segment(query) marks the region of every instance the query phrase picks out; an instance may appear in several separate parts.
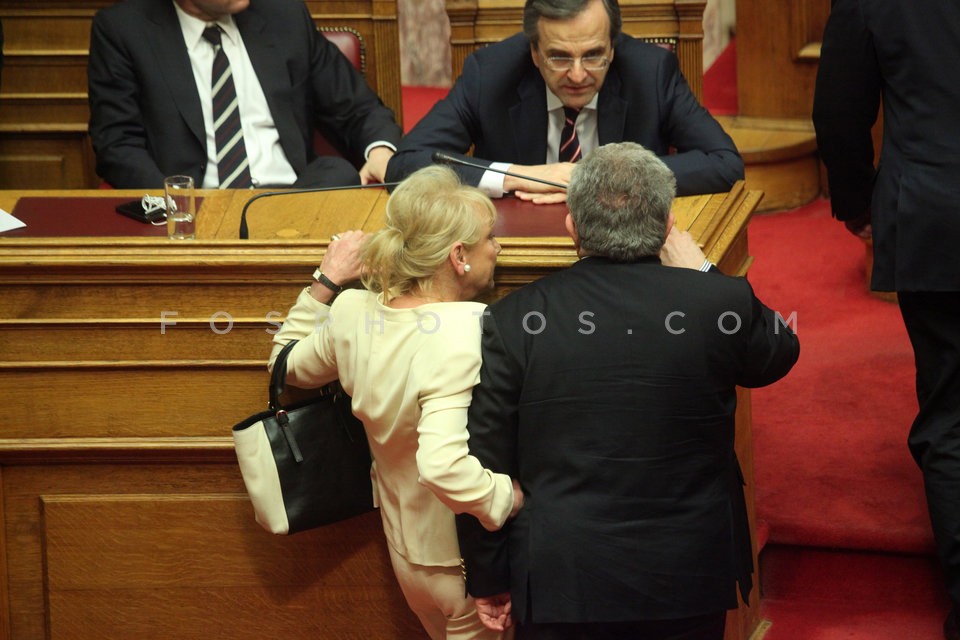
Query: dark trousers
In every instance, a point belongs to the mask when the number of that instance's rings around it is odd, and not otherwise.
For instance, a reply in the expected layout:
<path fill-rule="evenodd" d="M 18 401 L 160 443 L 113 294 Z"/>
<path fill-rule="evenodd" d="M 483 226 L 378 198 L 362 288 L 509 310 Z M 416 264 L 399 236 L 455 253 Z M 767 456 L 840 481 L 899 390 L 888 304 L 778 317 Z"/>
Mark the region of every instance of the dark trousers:
<path fill-rule="evenodd" d="M 321 156 L 316 158 L 301 171 L 293 187 L 298 188 L 310 188 L 359 185 L 361 180 L 357 170 L 352 164 L 343 158 L 334 156 Z"/>
<path fill-rule="evenodd" d="M 913 347 L 917 372 L 916 383 L 919 411 L 910 431 L 908 442 L 911 454 L 922 471 L 930 518 L 939 557 L 945 576 L 948 593 L 955 607 L 960 608 L 960 292 L 898 292 L 901 313 Z"/>
<path fill-rule="evenodd" d="M 650 621 L 634 621 L 599 623 L 528 623 L 517 627 L 516 640 L 723 640 L 726 611 L 713 613 L 688 618 Z"/>

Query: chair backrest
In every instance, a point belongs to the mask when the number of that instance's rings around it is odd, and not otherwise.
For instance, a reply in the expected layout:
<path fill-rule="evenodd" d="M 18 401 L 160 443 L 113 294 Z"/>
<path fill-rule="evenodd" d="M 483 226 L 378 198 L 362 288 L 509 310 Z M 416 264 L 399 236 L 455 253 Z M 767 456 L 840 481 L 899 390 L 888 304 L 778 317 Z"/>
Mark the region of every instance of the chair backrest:
<path fill-rule="evenodd" d="M 355 29 L 348 27 L 330 27 L 324 26 L 320 28 L 321 34 L 337 46 L 341 52 L 361 74 L 365 74 L 366 68 L 366 50 L 361 34 Z M 325 138 L 319 131 L 315 130 L 313 144 L 315 152 L 321 156 L 338 156 L 342 155 Z"/>
<path fill-rule="evenodd" d="M 322 35 L 338 47 L 341 52 L 361 74 L 366 75 L 366 49 L 360 32 L 350 27 L 329 27 L 323 26 L 319 28 Z"/>

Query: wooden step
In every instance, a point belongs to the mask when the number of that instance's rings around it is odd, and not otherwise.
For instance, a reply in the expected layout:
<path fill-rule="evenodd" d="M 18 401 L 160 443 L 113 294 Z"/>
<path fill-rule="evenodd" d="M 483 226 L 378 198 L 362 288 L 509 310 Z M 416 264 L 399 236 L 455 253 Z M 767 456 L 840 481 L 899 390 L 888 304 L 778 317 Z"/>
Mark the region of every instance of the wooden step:
<path fill-rule="evenodd" d="M 780 119 L 734 116 L 716 116 L 724 129 L 733 139 L 745 162 L 745 181 L 748 189 L 762 190 L 765 194 L 758 207 L 757 211 L 771 211 L 791 209 L 804 205 L 818 196 L 821 190 L 821 177 L 815 135 L 811 121 L 807 119 Z"/>

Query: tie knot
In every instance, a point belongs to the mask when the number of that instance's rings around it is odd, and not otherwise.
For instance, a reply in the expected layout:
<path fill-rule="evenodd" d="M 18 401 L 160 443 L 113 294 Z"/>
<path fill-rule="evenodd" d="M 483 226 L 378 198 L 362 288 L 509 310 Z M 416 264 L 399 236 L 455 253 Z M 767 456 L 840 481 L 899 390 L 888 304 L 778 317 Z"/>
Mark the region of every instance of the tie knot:
<path fill-rule="evenodd" d="M 221 46 L 221 31 L 219 26 L 214 25 L 206 28 L 203 32 L 202 37 L 216 47 Z"/>
<path fill-rule="evenodd" d="M 570 107 L 564 107 L 564 112 L 566 120 L 570 123 L 575 123 L 580 111 L 581 110 Z"/>

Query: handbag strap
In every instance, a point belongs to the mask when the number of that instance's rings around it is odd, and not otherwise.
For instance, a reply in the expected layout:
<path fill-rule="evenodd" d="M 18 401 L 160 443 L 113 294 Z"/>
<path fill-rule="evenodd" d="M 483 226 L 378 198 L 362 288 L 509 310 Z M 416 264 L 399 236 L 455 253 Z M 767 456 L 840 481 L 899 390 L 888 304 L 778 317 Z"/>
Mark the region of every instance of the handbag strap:
<path fill-rule="evenodd" d="M 285 383 L 287 368 L 287 359 L 290 352 L 299 340 L 292 340 L 284 346 L 275 359 L 269 389 L 269 409 L 275 411 L 280 410 L 282 406 L 279 399 L 285 388 Z"/>
<path fill-rule="evenodd" d="M 268 408 L 273 411 L 279 411 L 283 409 L 280 399 L 286 387 L 287 360 L 290 352 L 299 340 L 292 340 L 284 346 L 275 359 L 269 388 L 269 403 Z M 333 396 L 338 399 L 343 391 L 338 379 L 319 388 L 318 395 L 323 396 Z"/>

